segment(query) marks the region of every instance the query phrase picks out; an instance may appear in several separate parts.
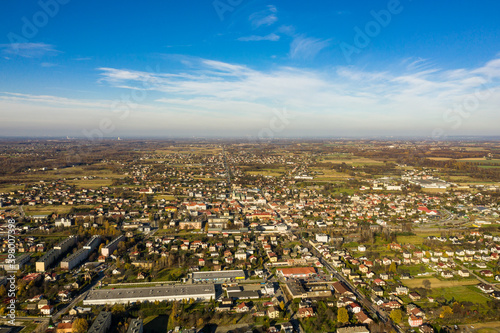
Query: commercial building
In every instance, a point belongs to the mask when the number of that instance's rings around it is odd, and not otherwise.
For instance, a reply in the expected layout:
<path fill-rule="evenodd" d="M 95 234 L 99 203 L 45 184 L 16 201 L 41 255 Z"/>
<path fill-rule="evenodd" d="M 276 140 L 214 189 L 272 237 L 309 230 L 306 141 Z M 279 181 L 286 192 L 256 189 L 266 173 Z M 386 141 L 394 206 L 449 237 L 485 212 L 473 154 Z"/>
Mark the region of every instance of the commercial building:
<path fill-rule="evenodd" d="M 178 301 L 194 299 L 196 301 L 210 301 L 210 299 L 215 299 L 215 288 L 213 284 L 207 284 L 203 285 L 176 285 L 153 287 L 133 288 L 111 289 L 106 289 L 92 290 L 84 300 L 83 305 L 95 305 L 114 304 L 119 303 L 124 304 L 137 302 L 174 301 Z"/>
<path fill-rule="evenodd" d="M 311 267 L 295 267 L 293 268 L 279 268 L 276 270 L 278 275 L 279 275 L 286 278 L 307 278 L 316 275 L 316 271 L 315 268 Z"/>
<path fill-rule="evenodd" d="M 104 247 L 101 250 L 101 254 L 106 257 L 108 257 L 117 249 L 119 242 L 125 239 L 125 235 L 121 235 L 117 237 Z"/>
<path fill-rule="evenodd" d="M 99 313 L 99 314 L 88 331 L 86 332 L 89 333 L 104 333 L 108 331 L 110 329 L 111 325 L 112 317 L 111 312 L 107 312 L 103 311 Z"/>
<path fill-rule="evenodd" d="M 223 271 L 212 271 L 196 272 L 192 273 L 193 282 L 225 282 L 233 280 L 244 280 L 246 276 L 244 270 L 227 270 Z"/>

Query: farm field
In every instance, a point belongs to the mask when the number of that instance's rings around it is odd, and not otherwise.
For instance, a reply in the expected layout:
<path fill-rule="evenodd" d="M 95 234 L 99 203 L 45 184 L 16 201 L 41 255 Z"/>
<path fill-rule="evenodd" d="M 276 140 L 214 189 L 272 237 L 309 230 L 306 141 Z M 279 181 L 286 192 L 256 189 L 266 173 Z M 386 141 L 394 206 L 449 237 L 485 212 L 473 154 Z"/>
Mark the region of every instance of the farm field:
<path fill-rule="evenodd" d="M 423 287 L 422 281 L 426 279 L 431 282 L 431 288 L 435 289 L 436 288 L 442 288 L 446 287 L 455 288 L 471 285 L 475 285 L 479 283 L 479 281 L 475 279 L 461 280 L 440 280 L 434 277 L 425 277 L 427 278 L 412 279 L 408 280 L 404 280 L 403 283 L 410 288 L 414 288 Z M 468 292 L 471 293 L 470 289 Z"/>
<path fill-rule="evenodd" d="M 79 209 L 90 209 L 95 206 L 89 205 L 68 206 L 56 205 L 38 205 L 40 206 L 24 207 L 25 214 L 28 216 L 33 215 L 45 215 L 53 213 L 61 214 L 65 214 L 69 213 L 72 208 Z"/>
<path fill-rule="evenodd" d="M 274 168 L 270 169 L 266 169 L 256 170 L 246 171 L 247 174 L 253 175 L 270 176 L 277 177 L 281 176 L 285 173 L 286 169 L 284 168 Z"/>

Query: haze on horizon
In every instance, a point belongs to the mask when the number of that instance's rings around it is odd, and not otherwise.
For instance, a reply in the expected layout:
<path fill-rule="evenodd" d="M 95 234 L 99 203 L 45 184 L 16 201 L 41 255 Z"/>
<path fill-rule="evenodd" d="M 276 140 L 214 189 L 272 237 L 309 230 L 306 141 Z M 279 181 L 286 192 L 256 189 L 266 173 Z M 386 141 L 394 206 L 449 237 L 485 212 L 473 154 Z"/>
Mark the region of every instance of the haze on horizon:
<path fill-rule="evenodd" d="M 89 1 L 45 0 L 29 3 L 7 0 L 0 4 L 1 33 L 0 38 L 0 136 L 145 137 L 245 137 L 268 138 L 291 137 L 425 136 L 439 138 L 467 135 L 498 135 L 500 91 L 500 25 L 498 21 L 499 3 L 492 0 L 473 3 L 465 1 L 444 1 L 437 3 L 407 0 L 373 1 L 322 1 L 312 5 L 301 1 L 244 1 L 211 0 L 189 4 L 171 1 L 157 1 L 139 4 L 133 1 Z"/>

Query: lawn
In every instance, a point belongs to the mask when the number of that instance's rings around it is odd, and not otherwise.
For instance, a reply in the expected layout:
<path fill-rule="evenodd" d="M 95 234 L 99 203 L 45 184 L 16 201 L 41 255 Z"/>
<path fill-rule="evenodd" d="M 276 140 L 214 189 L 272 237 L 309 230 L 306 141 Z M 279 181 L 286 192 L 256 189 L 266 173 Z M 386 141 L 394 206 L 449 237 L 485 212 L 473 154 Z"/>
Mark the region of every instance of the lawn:
<path fill-rule="evenodd" d="M 431 295 L 436 298 L 439 297 L 443 297 L 449 300 L 453 298 L 457 301 L 468 301 L 474 303 L 479 303 L 484 304 L 491 300 L 490 298 L 481 294 L 479 290 L 474 286 L 463 286 L 459 286 L 444 288 L 433 288 Z"/>

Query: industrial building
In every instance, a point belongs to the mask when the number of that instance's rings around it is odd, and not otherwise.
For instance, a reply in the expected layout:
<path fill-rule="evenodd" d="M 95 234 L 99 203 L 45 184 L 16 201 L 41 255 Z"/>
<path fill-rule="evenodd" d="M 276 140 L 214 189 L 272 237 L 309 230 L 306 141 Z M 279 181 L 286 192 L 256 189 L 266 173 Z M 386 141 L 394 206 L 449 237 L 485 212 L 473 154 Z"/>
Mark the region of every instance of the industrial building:
<path fill-rule="evenodd" d="M 101 254 L 106 257 L 108 257 L 117 249 L 119 242 L 125 239 L 125 235 L 121 235 L 117 237 L 104 247 L 101 250 Z"/>
<path fill-rule="evenodd" d="M 192 273 L 193 282 L 211 282 L 215 283 L 226 282 L 233 280 L 244 280 L 246 276 L 244 270 L 226 270 L 222 271 L 210 271 L 196 272 Z"/>
<path fill-rule="evenodd" d="M 101 311 L 97 317 L 94 321 L 92 325 L 87 332 L 88 333 L 103 333 L 107 332 L 110 328 L 111 327 L 112 317 L 111 312 L 109 312 Z"/>
<path fill-rule="evenodd" d="M 114 304 L 119 303 L 124 304 L 138 302 L 173 301 L 177 301 L 194 299 L 196 301 L 210 301 L 210 299 L 215 299 L 215 286 L 212 284 L 207 284 L 203 285 L 174 285 L 154 287 L 133 288 L 111 289 L 106 289 L 92 290 L 84 300 L 83 305 L 95 305 Z"/>
<path fill-rule="evenodd" d="M 316 271 L 315 268 L 311 267 L 297 267 L 293 268 L 279 268 L 276 270 L 277 274 L 283 276 L 281 277 L 290 278 L 307 278 L 316 275 Z"/>

